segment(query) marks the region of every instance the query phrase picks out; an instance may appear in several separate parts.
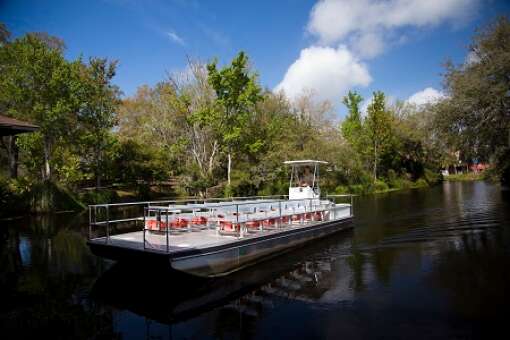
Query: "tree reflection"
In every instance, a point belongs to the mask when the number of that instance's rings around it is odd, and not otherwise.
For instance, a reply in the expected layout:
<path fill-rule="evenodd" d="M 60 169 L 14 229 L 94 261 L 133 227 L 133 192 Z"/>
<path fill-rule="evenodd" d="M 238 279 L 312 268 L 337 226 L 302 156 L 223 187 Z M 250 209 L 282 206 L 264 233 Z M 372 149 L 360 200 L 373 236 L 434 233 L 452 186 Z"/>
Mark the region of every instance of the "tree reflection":
<path fill-rule="evenodd" d="M 89 338 L 102 332 L 112 334 L 112 316 L 111 312 L 90 302 L 87 295 L 88 288 L 104 265 L 91 255 L 80 232 L 79 225 L 56 224 L 56 221 L 63 221 L 61 217 L 44 216 L 34 219 L 28 219 L 11 222 L 2 231 L 2 242 L 0 250 L 0 294 L 2 302 L 0 309 L 0 325 L 3 336 L 8 335 L 18 338 L 28 338 L 49 336 L 66 338 L 72 335 L 78 338 Z"/>

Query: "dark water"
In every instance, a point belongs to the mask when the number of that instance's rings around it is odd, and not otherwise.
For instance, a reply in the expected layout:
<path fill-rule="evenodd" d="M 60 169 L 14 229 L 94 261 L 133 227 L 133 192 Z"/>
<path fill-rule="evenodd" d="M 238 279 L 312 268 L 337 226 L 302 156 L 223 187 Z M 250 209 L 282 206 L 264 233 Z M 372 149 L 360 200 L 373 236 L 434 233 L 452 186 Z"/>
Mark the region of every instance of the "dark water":
<path fill-rule="evenodd" d="M 63 215 L 39 219 L 0 222 L 0 338 L 116 338 L 120 339 L 241 338 L 352 338 L 356 339 L 385 338 L 501 338 L 497 331 L 505 331 L 510 299 L 510 192 L 483 182 L 470 183 L 447 183 L 435 188 L 359 198 L 355 202 L 355 230 L 310 245 L 223 279 L 209 281 L 192 280 L 161 270 L 115 265 L 92 256 L 85 245 L 87 228 L 82 216 Z"/>

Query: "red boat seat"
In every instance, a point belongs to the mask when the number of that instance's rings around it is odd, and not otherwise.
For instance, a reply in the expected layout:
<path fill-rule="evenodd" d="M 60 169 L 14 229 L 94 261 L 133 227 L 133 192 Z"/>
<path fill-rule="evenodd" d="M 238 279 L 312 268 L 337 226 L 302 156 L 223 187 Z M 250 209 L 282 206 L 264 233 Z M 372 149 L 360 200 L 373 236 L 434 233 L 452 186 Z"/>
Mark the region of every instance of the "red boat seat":
<path fill-rule="evenodd" d="M 246 227 L 250 229 L 255 229 L 260 227 L 260 222 L 258 221 L 247 221 L 246 223 Z"/>
<path fill-rule="evenodd" d="M 320 212 L 315 212 L 314 216 L 314 220 L 317 221 L 322 221 L 323 217 L 322 219 L 322 213 Z"/>
<path fill-rule="evenodd" d="M 170 227 L 176 229 L 184 228 L 188 226 L 189 221 L 188 219 L 179 217 L 175 219 L 170 222 Z"/>
<path fill-rule="evenodd" d="M 262 221 L 263 226 L 267 227 L 272 226 L 275 224 L 275 219 L 273 218 L 268 218 L 270 219 L 266 219 Z"/>
<path fill-rule="evenodd" d="M 196 225 L 203 225 L 207 224 L 207 218 L 202 216 L 193 216 L 191 220 L 191 224 Z"/>
<path fill-rule="evenodd" d="M 220 223 L 220 230 L 229 231 L 239 231 L 239 225 L 230 221 L 225 220 L 221 220 Z"/>

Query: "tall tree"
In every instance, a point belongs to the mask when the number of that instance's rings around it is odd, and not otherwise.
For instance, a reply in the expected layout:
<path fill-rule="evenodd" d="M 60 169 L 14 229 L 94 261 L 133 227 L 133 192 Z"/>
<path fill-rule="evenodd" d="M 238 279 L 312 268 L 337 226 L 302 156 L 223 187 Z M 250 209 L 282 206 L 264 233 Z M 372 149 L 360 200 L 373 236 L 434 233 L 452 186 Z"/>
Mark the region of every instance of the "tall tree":
<path fill-rule="evenodd" d="M 361 114 L 360 109 L 360 105 L 363 100 L 363 97 L 355 91 L 349 91 L 347 95 L 343 97 L 342 103 L 347 107 L 348 113 L 345 119 L 342 123 L 341 128 L 343 136 L 352 144 L 359 139 L 361 133 L 362 125 Z"/>
<path fill-rule="evenodd" d="M 232 61 L 230 65 L 218 70 L 216 61 L 211 62 L 207 67 L 209 75 L 208 79 L 216 94 L 216 105 L 215 112 L 206 112 L 206 114 L 211 116 L 215 120 L 214 124 L 221 137 L 222 144 L 226 150 L 228 162 L 227 167 L 227 180 L 229 187 L 231 183 L 232 154 L 239 150 L 239 144 L 242 139 L 242 132 L 248 118 L 256 103 L 262 99 L 260 86 L 257 83 L 255 74 L 250 74 L 248 67 L 248 58 L 244 52 L 240 52 Z"/>
<path fill-rule="evenodd" d="M 0 80 L 0 100 L 8 115 L 30 121 L 40 126 L 40 130 L 28 138 L 39 138 L 42 146 L 42 167 L 41 171 L 43 180 L 49 180 L 52 176 L 52 160 L 55 143 L 62 137 L 73 131 L 75 126 L 75 114 L 80 105 L 81 87 L 78 75 L 81 69 L 81 61 L 67 62 L 64 58 L 61 45 L 56 43 L 59 39 L 43 39 L 39 34 L 28 34 L 5 45 L 0 49 L 2 64 L 2 76 Z"/>
<path fill-rule="evenodd" d="M 111 81 L 115 74 L 117 61 L 110 62 L 102 58 L 90 58 L 88 65 L 83 65 L 83 70 L 82 74 L 84 102 L 80 108 L 78 120 L 80 124 L 80 145 L 84 149 L 86 158 L 90 158 L 90 166 L 94 174 L 96 181 L 96 187 L 101 187 L 101 178 L 105 168 L 105 163 L 104 155 L 109 146 L 111 130 L 117 121 L 116 116 L 116 110 L 120 100 L 119 98 L 120 92 L 117 86 L 113 85 Z"/>
<path fill-rule="evenodd" d="M 477 159 L 482 161 L 493 160 L 503 180 L 510 184 L 510 20 L 506 17 L 500 17 L 483 29 L 478 31 L 474 37 L 470 48 L 468 61 L 461 65 L 455 65 L 451 62 L 447 62 L 444 83 L 448 97 L 436 106 L 436 125 L 448 140 L 469 160 Z"/>
<path fill-rule="evenodd" d="M 380 91 L 374 92 L 372 101 L 367 109 L 367 116 L 365 122 L 367 135 L 370 141 L 370 146 L 372 157 L 372 162 L 373 176 L 374 180 L 377 180 L 378 168 L 381 152 L 382 154 L 391 134 L 391 117 L 389 113 L 386 109 L 385 97 L 384 93 Z"/>
<path fill-rule="evenodd" d="M 0 46 L 8 42 L 11 34 L 10 33 L 5 24 L 0 22 Z"/>

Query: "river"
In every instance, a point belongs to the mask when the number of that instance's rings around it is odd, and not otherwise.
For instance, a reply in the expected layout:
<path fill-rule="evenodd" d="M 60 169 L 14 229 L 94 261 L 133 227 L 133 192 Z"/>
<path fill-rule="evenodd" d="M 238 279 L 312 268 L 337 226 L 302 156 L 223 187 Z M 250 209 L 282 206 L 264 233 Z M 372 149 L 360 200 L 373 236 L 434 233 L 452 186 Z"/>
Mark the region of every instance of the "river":
<path fill-rule="evenodd" d="M 354 230 L 319 241 L 222 279 L 209 281 L 185 279 L 166 271 L 148 267 L 143 270 L 114 264 L 91 255 L 86 245 L 87 227 L 84 214 L 65 214 L 0 222 L 0 338 L 34 338 L 169 339 L 239 338 L 258 339 L 335 338 L 356 339 L 387 338 L 490 338 L 505 330 L 510 293 L 510 192 L 487 182 L 446 182 L 433 188 L 404 191 L 356 198 Z"/>

